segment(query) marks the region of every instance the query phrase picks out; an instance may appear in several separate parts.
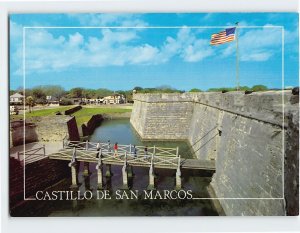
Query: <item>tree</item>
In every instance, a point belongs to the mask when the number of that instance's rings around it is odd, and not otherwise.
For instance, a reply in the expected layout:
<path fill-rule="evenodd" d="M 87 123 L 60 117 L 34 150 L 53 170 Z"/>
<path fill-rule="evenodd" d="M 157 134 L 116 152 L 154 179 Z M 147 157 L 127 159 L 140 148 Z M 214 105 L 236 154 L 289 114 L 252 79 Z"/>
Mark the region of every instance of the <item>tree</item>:
<path fill-rule="evenodd" d="M 201 92 L 201 90 L 196 88 L 192 88 L 189 92 Z"/>
<path fill-rule="evenodd" d="M 32 96 L 33 96 L 33 92 L 32 89 L 25 89 L 25 97 Z M 23 96 L 24 94 L 23 90 L 22 92 L 21 92 Z M 20 92 L 19 91 L 19 93 L 20 93 Z"/>
<path fill-rule="evenodd" d="M 83 90 L 85 89 L 81 88 L 77 87 L 78 88 L 72 88 L 70 91 L 70 97 L 73 98 L 80 98 L 84 97 L 83 94 Z"/>
<path fill-rule="evenodd" d="M 64 88 L 58 85 L 47 85 L 43 86 L 39 86 L 40 89 L 48 96 L 49 96 L 60 99 L 65 93 L 65 92 Z"/>
<path fill-rule="evenodd" d="M 63 97 L 62 98 L 60 102 L 60 105 L 72 105 L 73 103 L 70 99 Z"/>
<path fill-rule="evenodd" d="M 34 98 L 32 96 L 28 96 L 27 98 L 26 96 L 26 105 L 30 106 L 29 107 L 29 113 L 33 112 L 32 111 L 32 107 L 34 106 Z"/>
<path fill-rule="evenodd" d="M 37 87 L 35 88 L 33 88 L 32 91 L 33 98 L 36 100 L 38 99 L 42 100 L 46 100 L 46 96 L 45 92 L 41 89 L 43 88 Z"/>
<path fill-rule="evenodd" d="M 252 88 L 253 91 L 265 91 L 269 89 L 265 86 L 263 85 L 254 85 Z"/>
<path fill-rule="evenodd" d="M 139 91 L 143 90 L 143 88 L 138 86 L 137 86 L 132 89 L 138 91 Z"/>
<path fill-rule="evenodd" d="M 233 91 L 237 91 L 237 88 L 235 87 L 222 87 L 220 88 L 211 88 L 207 90 L 210 92 L 219 92 L 224 91 L 228 92 Z M 249 89 L 252 89 L 247 86 L 240 86 L 239 89 L 239 91 L 251 90 Z"/>
<path fill-rule="evenodd" d="M 16 93 L 20 93 L 20 94 L 24 95 L 24 88 L 21 86 L 16 89 Z M 25 89 L 25 91 L 26 91 L 26 90 Z"/>
<path fill-rule="evenodd" d="M 83 89 L 82 93 L 83 97 L 88 98 L 97 98 L 97 95 L 96 90 L 92 89 Z"/>
<path fill-rule="evenodd" d="M 113 94 L 114 92 L 111 90 L 103 88 L 100 88 L 96 90 L 96 94 L 98 98 L 108 96 Z"/>
<path fill-rule="evenodd" d="M 40 99 L 36 99 L 35 102 L 37 104 L 42 104 L 43 105 L 47 103 L 46 99 L 42 98 L 38 98 Z"/>

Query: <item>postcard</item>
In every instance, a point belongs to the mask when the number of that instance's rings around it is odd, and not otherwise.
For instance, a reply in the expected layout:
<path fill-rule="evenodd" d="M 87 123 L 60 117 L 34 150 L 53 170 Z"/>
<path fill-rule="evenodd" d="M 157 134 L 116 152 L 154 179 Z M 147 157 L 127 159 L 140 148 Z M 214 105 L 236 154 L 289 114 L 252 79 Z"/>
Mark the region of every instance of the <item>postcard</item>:
<path fill-rule="evenodd" d="M 9 207 L 11 217 L 157 216 L 294 216 L 299 214 L 299 38 L 298 13 L 169 13 L 117 14 L 113 13 L 19 14 L 9 14 L 9 100 L 10 122 L 9 189 Z"/>

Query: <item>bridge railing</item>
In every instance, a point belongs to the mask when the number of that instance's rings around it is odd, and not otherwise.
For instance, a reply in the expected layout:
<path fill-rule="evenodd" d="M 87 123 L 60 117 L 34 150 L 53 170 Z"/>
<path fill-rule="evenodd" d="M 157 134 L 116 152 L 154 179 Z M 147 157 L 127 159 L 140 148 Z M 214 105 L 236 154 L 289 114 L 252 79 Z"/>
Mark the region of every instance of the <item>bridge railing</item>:
<path fill-rule="evenodd" d="M 59 151 L 54 154 L 57 154 L 59 157 L 64 158 L 68 158 L 71 156 L 69 155 L 73 153 L 72 152 L 74 149 L 70 147 L 71 148 L 64 148 L 63 150 L 59 150 Z"/>
<path fill-rule="evenodd" d="M 125 145 L 119 144 L 117 152 L 113 149 L 113 145 L 109 143 L 86 142 L 72 141 L 68 141 L 62 151 L 58 152 L 59 156 L 67 158 L 70 157 L 70 153 L 75 149 L 76 158 L 83 159 L 88 159 L 95 160 L 100 155 L 103 162 L 126 162 L 133 165 L 151 165 L 151 159 L 155 167 L 157 165 L 162 166 L 177 167 L 180 162 L 180 157 L 178 152 L 178 148 L 166 148 L 153 146 L 151 147 L 147 147 L 147 151 L 145 151 L 145 146 L 137 146 L 129 145 Z"/>
<path fill-rule="evenodd" d="M 146 154 L 151 156 L 153 155 L 157 156 L 170 157 L 177 157 L 179 156 L 179 152 L 178 147 L 176 148 L 157 147 L 155 146 L 147 147 L 147 152 L 145 152 L 145 146 L 141 146 L 137 145 L 135 147 L 131 144 L 129 145 L 118 144 L 118 153 L 123 153 L 127 152 L 129 154 L 133 154 L 136 149 L 136 154 L 140 155 L 144 155 Z M 77 150 L 92 150 L 96 151 L 100 149 L 102 149 L 102 151 L 113 152 L 114 150 L 114 145 L 109 143 L 105 143 L 99 142 L 100 143 L 85 141 L 87 142 L 75 141 L 66 141 L 64 148 L 71 148 L 76 147 Z"/>
<path fill-rule="evenodd" d="M 151 160 L 153 160 L 153 165 L 155 166 L 159 165 L 164 166 L 176 167 L 180 161 L 180 157 L 170 156 L 158 156 L 153 154 L 143 155 L 137 155 L 130 153 L 132 154 L 127 154 L 127 160 L 129 164 L 132 164 L 145 163 L 149 165 L 151 164 Z"/>
<path fill-rule="evenodd" d="M 18 159 L 20 161 L 25 161 L 26 164 L 32 163 L 36 161 L 40 160 L 46 157 L 45 149 L 45 145 L 44 145 L 41 147 L 32 149 L 24 151 L 21 151 L 17 153 Z"/>

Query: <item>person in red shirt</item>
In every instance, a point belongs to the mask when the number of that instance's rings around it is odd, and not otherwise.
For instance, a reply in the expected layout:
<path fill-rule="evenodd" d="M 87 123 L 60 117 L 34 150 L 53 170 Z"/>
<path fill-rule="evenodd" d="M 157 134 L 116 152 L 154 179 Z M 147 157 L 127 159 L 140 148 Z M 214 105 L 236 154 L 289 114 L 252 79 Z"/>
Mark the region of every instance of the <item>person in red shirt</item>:
<path fill-rule="evenodd" d="M 117 156 L 118 150 L 118 145 L 117 141 L 114 145 L 114 155 Z"/>

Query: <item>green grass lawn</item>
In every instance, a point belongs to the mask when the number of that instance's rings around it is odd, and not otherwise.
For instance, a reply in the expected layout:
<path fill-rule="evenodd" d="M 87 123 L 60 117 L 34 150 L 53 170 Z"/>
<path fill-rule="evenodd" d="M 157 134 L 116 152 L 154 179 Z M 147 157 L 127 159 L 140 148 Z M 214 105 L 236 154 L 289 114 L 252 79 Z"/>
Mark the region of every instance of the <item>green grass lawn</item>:
<path fill-rule="evenodd" d="M 110 108 L 103 106 L 100 107 L 84 107 L 80 110 L 72 114 L 72 115 L 76 117 L 76 122 L 79 127 L 84 123 L 88 122 L 93 115 L 98 114 L 116 114 L 128 112 L 130 112 L 133 110 L 120 107 L 121 108 L 113 107 L 115 108 Z M 35 110 L 32 113 L 26 112 L 26 118 L 35 117 L 41 117 L 46 116 L 55 115 L 55 113 L 59 111 L 63 114 L 65 113 L 63 112 L 75 106 L 60 106 L 62 107 L 58 107 L 49 109 L 45 109 Z M 11 115 L 11 119 L 19 119 L 23 117 L 23 113 L 19 115 Z"/>
<path fill-rule="evenodd" d="M 131 109 L 117 108 L 107 108 L 103 107 L 99 108 L 90 108 L 83 107 L 82 109 L 72 114 L 73 115 L 76 117 L 76 121 L 79 126 L 88 121 L 93 115 L 98 114 L 116 114 L 120 113 L 131 112 Z"/>
<path fill-rule="evenodd" d="M 63 107 L 59 107 L 48 109 L 33 110 L 31 113 L 27 112 L 26 113 L 26 117 L 30 117 L 43 116 L 55 115 L 55 113 L 59 111 L 63 114 L 64 114 L 64 110 L 65 111 L 73 107 L 74 106 L 61 106 Z"/>

